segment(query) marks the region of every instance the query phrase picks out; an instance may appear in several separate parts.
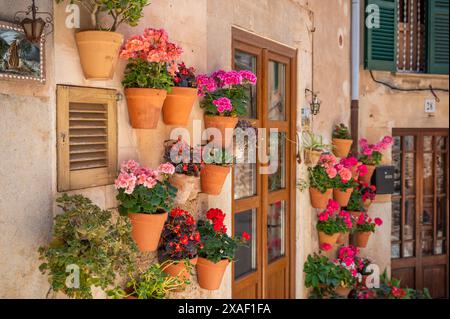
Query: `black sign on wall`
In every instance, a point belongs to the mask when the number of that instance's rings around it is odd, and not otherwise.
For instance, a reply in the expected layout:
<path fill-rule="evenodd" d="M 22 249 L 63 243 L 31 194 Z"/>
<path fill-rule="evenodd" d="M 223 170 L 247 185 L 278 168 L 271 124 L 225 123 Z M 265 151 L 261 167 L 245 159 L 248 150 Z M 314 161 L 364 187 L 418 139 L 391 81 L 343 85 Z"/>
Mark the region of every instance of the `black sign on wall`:
<path fill-rule="evenodd" d="M 395 169 L 394 166 L 378 166 L 372 178 L 372 184 L 376 186 L 377 190 L 377 194 L 393 194 L 394 192 L 394 173 Z"/>

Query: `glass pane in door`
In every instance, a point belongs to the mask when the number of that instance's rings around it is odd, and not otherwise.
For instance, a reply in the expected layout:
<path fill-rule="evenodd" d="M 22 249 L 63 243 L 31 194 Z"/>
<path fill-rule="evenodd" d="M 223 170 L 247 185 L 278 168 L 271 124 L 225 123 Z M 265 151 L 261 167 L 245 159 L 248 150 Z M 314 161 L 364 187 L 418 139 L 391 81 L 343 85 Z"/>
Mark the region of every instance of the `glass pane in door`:
<path fill-rule="evenodd" d="M 244 52 L 240 51 L 236 51 L 235 56 L 235 70 L 247 70 L 252 71 L 257 76 L 257 57 L 251 54 Z M 247 105 L 247 116 L 254 119 L 257 118 L 257 86 L 252 86 L 246 88 L 249 99 Z"/>
<path fill-rule="evenodd" d="M 247 163 L 235 164 L 234 175 L 234 197 L 236 200 L 250 197 L 256 195 L 257 190 L 256 189 L 256 164 Z"/>
<path fill-rule="evenodd" d="M 280 201 L 269 205 L 268 209 L 267 218 L 267 234 L 268 256 L 268 261 L 269 263 L 285 255 L 285 224 L 286 204 L 284 201 Z"/>
<path fill-rule="evenodd" d="M 434 193 L 434 179 L 433 170 L 434 164 L 433 157 L 433 153 L 426 153 L 422 155 L 424 156 L 423 164 L 423 189 L 424 195 L 433 195 Z"/>
<path fill-rule="evenodd" d="M 286 65 L 273 61 L 269 61 L 268 72 L 269 79 L 268 104 L 268 119 L 275 121 L 284 121 L 286 118 L 286 76 Z"/>
<path fill-rule="evenodd" d="M 236 236 L 241 236 L 243 232 L 247 232 L 251 237 L 250 241 L 244 246 L 239 247 L 236 253 L 236 258 L 234 271 L 235 271 L 234 277 L 237 279 L 252 272 L 256 269 L 256 242 L 257 238 L 256 229 L 256 208 L 248 211 L 237 213 L 234 214 L 234 231 Z"/>
<path fill-rule="evenodd" d="M 270 192 L 271 192 L 283 189 L 286 187 L 286 133 L 271 133 L 270 136 L 271 151 L 270 158 L 270 168 L 268 169 L 276 171 L 268 176 L 268 187 Z"/>

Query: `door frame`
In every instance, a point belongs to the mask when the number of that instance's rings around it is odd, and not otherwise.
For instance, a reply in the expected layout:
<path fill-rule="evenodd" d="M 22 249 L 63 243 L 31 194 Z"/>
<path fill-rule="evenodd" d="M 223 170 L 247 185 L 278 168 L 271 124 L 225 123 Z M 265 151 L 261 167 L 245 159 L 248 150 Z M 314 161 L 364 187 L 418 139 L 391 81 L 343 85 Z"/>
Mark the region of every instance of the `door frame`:
<path fill-rule="evenodd" d="M 414 225 L 415 225 L 414 234 L 414 257 L 401 257 L 403 254 L 402 250 L 403 245 L 400 246 L 400 258 L 391 258 L 391 270 L 406 268 L 414 268 L 415 273 L 414 278 L 415 288 L 424 286 L 423 277 L 423 271 L 426 266 L 446 264 L 446 294 L 448 299 L 449 293 L 449 274 L 450 264 L 448 258 L 450 254 L 449 236 L 450 232 L 449 227 L 449 169 L 447 166 L 446 177 L 446 195 L 447 199 L 446 206 L 447 215 L 446 217 L 445 250 L 445 254 L 441 255 L 422 256 L 421 246 L 422 240 L 421 229 L 417 226 L 421 224 L 420 215 L 416 211 L 423 211 L 423 202 L 424 198 L 423 191 L 423 183 L 419 182 L 423 175 L 423 144 L 423 136 L 443 136 L 442 133 L 446 133 L 447 139 L 446 152 L 448 165 L 450 151 L 449 146 L 449 128 L 393 128 L 393 136 L 416 136 L 415 147 L 416 152 L 422 150 L 422 156 L 416 156 L 414 167 L 416 182 L 416 191 Z M 433 235 L 433 251 L 435 246 L 436 236 L 437 203 L 436 184 L 436 176 L 434 176 L 434 190 Z M 405 219 L 405 212 L 404 203 L 402 203 L 402 208 L 400 230 L 400 240 L 403 244 L 403 222 Z M 403 186 L 405 177 L 403 173 L 404 162 L 402 165 L 402 174 L 401 178 Z M 435 166 L 435 160 L 433 160 L 433 166 Z"/>
<path fill-rule="evenodd" d="M 289 140 L 286 144 L 286 176 L 288 180 L 285 186 L 289 188 L 289 196 L 287 205 L 286 218 L 288 225 L 286 229 L 287 243 L 285 254 L 289 259 L 289 280 L 288 295 L 290 299 L 295 298 L 296 290 L 296 251 L 297 247 L 296 236 L 296 171 L 297 173 L 296 148 L 297 110 L 297 60 L 298 50 L 273 41 L 233 26 L 231 34 L 232 36 L 231 42 L 232 44 L 231 65 L 234 70 L 234 59 L 236 50 L 240 50 L 257 56 L 257 69 L 260 74 L 262 73 L 263 64 L 271 54 L 278 55 L 290 60 L 290 68 L 288 71 L 290 75 L 290 82 L 287 88 L 289 95 L 290 113 L 285 115 L 288 120 Z M 260 221 L 256 226 L 256 232 L 262 237 L 256 241 L 257 253 L 256 271 L 248 276 L 258 276 L 262 287 L 259 291 L 263 293 L 258 293 L 258 298 L 265 298 L 266 280 L 265 267 L 262 266 L 267 264 L 267 258 L 261 258 L 260 253 L 263 248 L 263 244 L 267 242 L 267 230 L 262 228 Z M 263 108 L 264 102 L 267 106 L 267 77 L 264 73 L 263 77 L 258 79 L 257 90 L 262 93 L 258 95 L 256 115 L 258 119 L 251 122 L 258 127 L 260 127 L 265 116 Z M 236 207 L 236 202 L 234 198 L 234 166 L 232 172 L 232 192 L 231 196 L 232 204 L 232 229 L 233 235 L 235 230 L 234 219 L 234 214 Z M 257 181 L 257 195 L 261 197 L 261 191 L 264 183 L 258 178 Z M 235 288 L 234 268 L 234 264 L 232 267 L 232 292 Z M 267 202 L 268 198 L 259 201 L 258 208 L 261 209 L 263 204 L 267 206 Z M 263 220 L 267 220 L 267 213 L 261 214 Z M 258 164 L 256 173 L 259 174 L 259 166 Z M 267 208 L 262 210 L 266 212 Z M 245 281 L 245 277 L 241 280 Z"/>

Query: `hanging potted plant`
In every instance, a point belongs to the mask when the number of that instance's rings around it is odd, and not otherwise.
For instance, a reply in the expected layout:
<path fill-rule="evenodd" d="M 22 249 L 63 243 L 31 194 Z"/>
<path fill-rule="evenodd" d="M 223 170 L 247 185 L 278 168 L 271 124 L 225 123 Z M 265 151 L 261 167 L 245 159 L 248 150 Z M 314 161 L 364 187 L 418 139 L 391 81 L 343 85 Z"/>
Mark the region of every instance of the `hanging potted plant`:
<path fill-rule="evenodd" d="M 353 190 L 356 183 L 352 176 L 351 170 L 347 168 L 341 163 L 335 166 L 337 173 L 333 181 L 333 195 L 334 199 L 338 202 L 341 207 L 346 207 L 348 203 Z"/>
<path fill-rule="evenodd" d="M 302 147 L 304 151 L 305 164 L 309 166 L 313 166 L 317 165 L 321 155 L 325 152 L 331 150 L 331 146 L 323 143 L 323 139 L 321 135 L 316 135 L 313 133 L 305 130 L 302 134 Z"/>
<path fill-rule="evenodd" d="M 173 200 L 176 195 L 177 189 L 168 182 L 168 178 L 174 173 L 175 169 L 173 165 L 169 163 L 161 164 L 156 171 L 149 168 L 140 166 L 137 162 L 131 160 L 122 164 L 120 173 L 115 182 L 115 186 L 119 193 L 116 198 L 120 203 L 119 210 L 120 214 L 130 216 L 132 227 L 132 235 L 141 252 L 149 252 L 156 251 L 164 224 L 173 205 Z"/>
<path fill-rule="evenodd" d="M 195 73 L 195 69 L 191 67 L 187 68 L 183 61 L 182 63 L 178 64 L 178 68 L 173 77 L 174 86 L 165 99 L 162 111 L 163 115 L 163 120 L 165 124 L 170 125 L 187 126 L 189 117 L 195 101 L 197 98 L 198 93 Z"/>
<path fill-rule="evenodd" d="M 56 200 L 63 213 L 56 215 L 52 233 L 53 238 L 49 245 L 39 248 L 40 259 L 44 262 L 38 267 L 43 274 L 49 274 L 49 281 L 52 291 L 61 292 L 71 298 L 92 299 L 93 286 L 105 291 L 110 286 L 114 284 L 117 278 L 133 271 L 137 250 L 136 246 L 131 236 L 131 225 L 128 219 L 121 216 L 115 218 L 110 211 L 100 209 L 87 198 L 80 195 L 70 196 L 66 194 Z M 78 287 L 71 287 L 65 284 L 69 274 L 67 269 L 75 264 L 79 269 Z"/>
<path fill-rule="evenodd" d="M 374 185 L 369 185 L 361 183 L 360 186 L 360 191 L 362 198 L 363 202 L 363 206 L 366 211 L 368 211 L 368 210 L 375 199 L 376 197 L 376 186 Z"/>
<path fill-rule="evenodd" d="M 349 214 L 345 216 L 339 212 L 340 207 L 338 203 L 330 199 L 328 204 L 326 210 L 318 214 L 318 221 L 316 227 L 319 237 L 319 245 L 322 247 L 328 247 L 323 244 L 335 245 L 341 233 L 346 233 L 351 229 L 353 225 Z"/>
<path fill-rule="evenodd" d="M 304 264 L 303 271 L 305 274 L 305 288 L 313 288 L 308 298 L 315 299 L 322 299 L 328 295 L 333 293 L 334 288 L 338 283 L 334 275 L 334 271 L 336 267 L 329 259 L 328 257 L 321 254 L 314 253 L 313 255 L 308 255 L 306 262 Z"/>
<path fill-rule="evenodd" d="M 200 173 L 204 165 L 201 158 L 201 148 L 193 148 L 180 138 L 177 140 L 169 140 L 165 142 L 165 151 L 164 160 L 175 166 L 175 173 L 170 177 L 169 182 L 178 189 L 177 195 L 175 199 L 175 204 L 184 205 L 189 200 L 196 198 L 200 189 Z"/>
<path fill-rule="evenodd" d="M 376 218 L 373 220 L 366 214 L 362 212 L 356 220 L 356 226 L 355 233 L 354 237 L 356 246 L 364 248 L 366 247 L 371 234 L 375 232 L 376 226 L 381 226 L 383 222 L 380 218 Z"/>
<path fill-rule="evenodd" d="M 169 275 L 177 277 L 185 281 L 190 282 L 190 271 L 197 262 L 197 249 L 201 246 L 200 239 L 200 235 L 197 229 L 195 221 L 192 215 L 188 212 L 178 208 L 174 208 L 170 213 L 166 222 L 162 233 L 158 251 L 158 257 L 160 262 L 171 261 L 170 264 L 163 268 L 163 271 Z"/>
<path fill-rule="evenodd" d="M 369 144 L 366 139 L 361 139 L 359 142 L 361 154 L 360 157 L 360 161 L 367 166 L 368 173 L 360 177 L 360 181 L 366 184 L 371 184 L 371 180 L 374 172 L 377 166 L 381 164 L 382 158 L 382 152 L 388 149 L 388 148 L 392 143 L 394 139 L 390 136 L 386 136 L 376 144 Z"/>
<path fill-rule="evenodd" d="M 358 248 L 351 245 L 341 247 L 338 252 L 338 256 L 334 262 L 336 266 L 336 277 L 339 283 L 335 288 L 335 294 L 342 298 L 347 298 L 357 281 L 358 275 L 356 260 L 359 252 Z"/>
<path fill-rule="evenodd" d="M 139 21 L 143 16 L 143 9 L 149 4 L 149 0 L 127 0 L 123 1 L 107 0 L 100 1 L 92 0 L 70 0 L 70 3 L 79 5 L 89 13 L 93 30 L 81 31 L 75 34 L 81 64 L 85 78 L 89 80 L 108 80 L 113 78 L 120 47 L 123 41 L 123 35 L 115 31 L 123 23 L 133 27 L 137 25 Z M 99 20 L 101 15 L 106 13 L 112 20 L 109 25 L 102 24 Z M 59 4 L 66 0 L 55 0 Z"/>
<path fill-rule="evenodd" d="M 164 271 L 165 268 L 169 266 L 172 262 L 168 261 L 161 264 L 157 263 L 150 265 L 148 269 L 136 276 L 131 274 L 125 288 L 117 287 L 108 291 L 108 296 L 113 299 L 163 299 L 171 292 L 177 292 L 188 284 L 189 284 L 188 280 L 174 276 L 167 275 Z"/>
<path fill-rule="evenodd" d="M 221 149 L 211 148 L 205 147 L 203 151 L 203 156 L 205 164 L 201 172 L 201 188 L 204 193 L 211 195 L 219 195 L 221 192 L 225 181 L 229 173 L 230 173 L 231 167 L 234 161 L 232 154 L 225 149 Z"/>
<path fill-rule="evenodd" d="M 197 83 L 199 91 L 199 95 L 203 98 L 200 105 L 205 111 L 205 128 L 216 128 L 221 134 L 221 139 L 214 139 L 212 142 L 215 148 L 227 148 L 231 145 L 233 138 L 232 132 L 238 123 L 238 116 L 247 116 L 247 110 L 246 105 L 249 98 L 248 87 L 256 84 L 257 80 L 256 76 L 251 72 L 246 70 L 238 71 L 230 71 L 218 70 L 209 76 L 205 75 L 201 75 L 197 77 Z M 226 134 L 227 132 L 232 134 Z"/>
<path fill-rule="evenodd" d="M 337 173 L 335 166 L 337 162 L 336 158 L 332 155 L 328 154 L 323 154 L 320 158 L 318 164 L 312 168 L 308 168 L 309 174 L 309 189 L 311 201 L 311 205 L 315 208 L 321 209 L 325 209 L 327 207 L 328 201 L 332 196 L 333 188 L 333 179 L 336 177 Z"/>
<path fill-rule="evenodd" d="M 234 260 L 237 248 L 246 244 L 250 237 L 245 231 L 241 237 L 235 237 L 234 239 L 227 235 L 227 229 L 224 224 L 225 214 L 219 209 L 210 209 L 206 214 L 207 220 L 200 220 L 197 225 L 201 240 L 202 246 L 198 252 L 199 256 L 198 261 L 196 266 L 198 282 L 201 288 L 209 290 L 216 290 L 220 287 L 224 273 L 229 263 Z"/>
<path fill-rule="evenodd" d="M 336 157 L 343 158 L 347 157 L 350 151 L 353 141 L 352 137 L 348 128 L 346 125 L 341 123 L 341 124 L 337 125 L 334 130 L 332 136 L 333 152 Z"/>
<path fill-rule="evenodd" d="M 157 127 L 158 122 L 164 102 L 168 93 L 174 84 L 173 80 L 177 67 L 175 62 L 181 55 L 182 49 L 174 43 L 169 42 L 168 35 L 165 30 L 148 28 L 144 30 L 143 35 L 137 36 L 130 38 L 120 52 L 120 58 L 128 60 L 122 83 L 125 89 L 124 91 L 127 99 L 128 111 L 132 127 L 138 129 L 153 129 Z"/>
<path fill-rule="evenodd" d="M 349 200 L 349 201 L 346 207 L 346 210 L 350 212 L 354 218 L 358 218 L 361 214 L 365 212 L 363 205 L 363 202 L 360 187 L 355 187 L 357 188 L 354 188 Z"/>

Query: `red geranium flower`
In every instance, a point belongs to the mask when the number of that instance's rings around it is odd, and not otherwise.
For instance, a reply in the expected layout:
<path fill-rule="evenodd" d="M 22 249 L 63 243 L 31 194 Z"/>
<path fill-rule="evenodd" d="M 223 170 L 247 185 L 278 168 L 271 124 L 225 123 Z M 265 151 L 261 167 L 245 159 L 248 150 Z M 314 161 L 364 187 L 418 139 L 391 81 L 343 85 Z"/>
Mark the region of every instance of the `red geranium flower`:
<path fill-rule="evenodd" d="M 249 241 L 251 237 L 248 233 L 244 231 L 242 234 L 243 239 L 246 239 L 244 240 Z"/>

